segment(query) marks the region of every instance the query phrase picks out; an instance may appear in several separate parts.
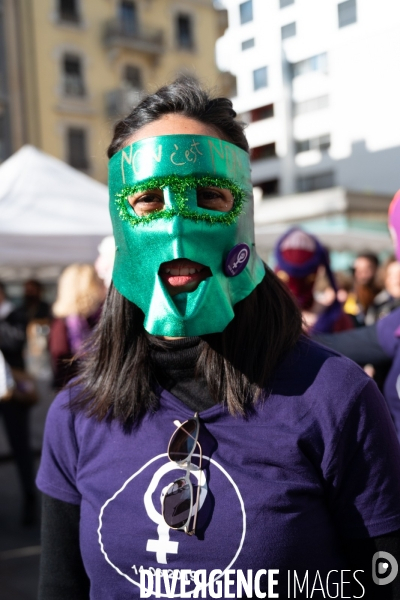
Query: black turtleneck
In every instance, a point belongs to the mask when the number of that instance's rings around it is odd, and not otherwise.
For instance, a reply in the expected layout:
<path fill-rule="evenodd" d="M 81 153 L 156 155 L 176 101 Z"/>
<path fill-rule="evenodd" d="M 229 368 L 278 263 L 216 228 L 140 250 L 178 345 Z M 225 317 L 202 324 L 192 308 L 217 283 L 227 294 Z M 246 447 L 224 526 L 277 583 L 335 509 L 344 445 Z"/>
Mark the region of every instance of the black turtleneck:
<path fill-rule="evenodd" d="M 196 375 L 196 365 L 200 352 L 200 337 L 183 338 L 174 340 L 166 340 L 147 335 L 150 342 L 150 355 L 158 383 L 162 387 L 170 392 L 195 412 L 203 411 L 216 404 L 209 392 L 205 379 Z"/>

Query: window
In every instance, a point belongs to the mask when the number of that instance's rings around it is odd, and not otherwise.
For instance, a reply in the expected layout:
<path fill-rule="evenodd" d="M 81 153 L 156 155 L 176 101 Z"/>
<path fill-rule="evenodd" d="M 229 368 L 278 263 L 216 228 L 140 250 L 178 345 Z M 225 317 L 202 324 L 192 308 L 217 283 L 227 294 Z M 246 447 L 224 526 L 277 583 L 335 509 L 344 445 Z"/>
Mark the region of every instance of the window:
<path fill-rule="evenodd" d="M 331 135 L 327 134 L 322 136 L 317 137 L 306 140 L 296 141 L 296 153 L 304 152 L 311 150 L 317 150 L 324 151 L 330 148 L 330 136 Z"/>
<path fill-rule="evenodd" d="M 87 149 L 87 134 L 86 130 L 78 128 L 69 128 L 67 132 L 67 141 L 68 163 L 74 168 L 82 170 L 87 170 L 89 167 L 89 163 Z"/>
<path fill-rule="evenodd" d="M 299 62 L 292 64 L 293 78 L 313 71 L 317 71 L 327 73 L 328 71 L 327 57 L 327 53 L 317 55 L 313 56 Z"/>
<path fill-rule="evenodd" d="M 122 27 L 123 32 L 129 35 L 134 34 L 137 30 L 137 12 L 136 5 L 133 1 L 124 0 L 119 3 L 119 20 Z"/>
<path fill-rule="evenodd" d="M 319 150 L 324 151 L 328 150 L 329 149 L 331 144 L 330 135 L 328 134 L 321 136 L 318 138 Z"/>
<path fill-rule="evenodd" d="M 356 0 L 347 0 L 339 4 L 338 5 L 338 24 L 339 28 L 341 28 L 354 23 L 357 21 Z"/>
<path fill-rule="evenodd" d="M 123 76 L 123 81 L 126 87 L 133 89 L 142 89 L 142 79 L 141 70 L 137 66 L 131 65 L 126 65 L 124 69 Z"/>
<path fill-rule="evenodd" d="M 294 3 L 294 0 L 280 0 L 280 8 L 283 8 Z"/>
<path fill-rule="evenodd" d="M 254 38 L 250 38 L 252 39 L 247 39 L 249 40 L 242 41 L 241 46 L 242 51 L 252 48 L 255 44 L 255 42 Z"/>
<path fill-rule="evenodd" d="M 193 25 L 192 18 L 188 15 L 178 14 L 176 21 L 176 28 L 177 44 L 179 48 L 187 49 L 191 50 L 194 46 Z"/>
<path fill-rule="evenodd" d="M 292 37 L 296 35 L 296 24 L 295 22 L 287 24 L 281 27 L 281 39 L 283 40 Z"/>
<path fill-rule="evenodd" d="M 5 159 L 5 149 L 6 143 L 5 145 L 6 133 L 6 128 L 5 115 L 2 113 L 0 113 L 0 161 L 1 161 Z"/>
<path fill-rule="evenodd" d="M 267 69 L 267 67 L 262 67 L 253 71 L 253 84 L 254 90 L 257 90 L 261 88 L 266 87 L 268 86 Z"/>
<path fill-rule="evenodd" d="M 269 104 L 250 111 L 250 122 L 254 122 L 265 119 L 270 118 L 274 116 L 274 108 L 273 104 Z"/>
<path fill-rule="evenodd" d="M 253 9 L 252 0 L 247 0 L 249 1 L 244 2 L 239 5 L 240 13 L 240 24 L 244 24 L 253 20 Z"/>
<path fill-rule="evenodd" d="M 65 55 L 63 64 L 64 74 L 64 91 L 66 96 L 81 97 L 85 95 L 85 88 L 83 80 L 81 57 L 70 55 Z"/>
<path fill-rule="evenodd" d="M 250 154 L 251 160 L 258 160 L 276 157 L 275 143 L 271 143 L 253 148 L 250 150 Z"/>
<path fill-rule="evenodd" d="M 279 191 L 279 180 L 277 179 L 271 179 L 273 180 L 269 180 L 259 183 L 257 183 L 256 186 L 261 188 L 263 192 L 263 197 L 268 196 L 273 196 L 278 195 Z"/>
<path fill-rule="evenodd" d="M 59 0 L 59 16 L 61 20 L 74 23 L 78 23 L 80 19 L 78 9 L 78 0 Z"/>
<path fill-rule="evenodd" d="M 296 103 L 294 106 L 294 114 L 299 115 L 314 111 L 323 109 L 329 106 L 329 96 L 320 96 L 322 97 L 315 98 L 301 102 Z"/>
<path fill-rule="evenodd" d="M 297 188 L 299 192 L 304 192 L 311 191 L 333 187 L 334 185 L 334 172 L 326 172 L 315 175 L 299 177 L 297 181 Z"/>
<path fill-rule="evenodd" d="M 295 145 L 296 149 L 296 153 L 298 153 L 305 152 L 310 150 L 310 140 L 303 140 L 301 141 L 296 141 Z"/>

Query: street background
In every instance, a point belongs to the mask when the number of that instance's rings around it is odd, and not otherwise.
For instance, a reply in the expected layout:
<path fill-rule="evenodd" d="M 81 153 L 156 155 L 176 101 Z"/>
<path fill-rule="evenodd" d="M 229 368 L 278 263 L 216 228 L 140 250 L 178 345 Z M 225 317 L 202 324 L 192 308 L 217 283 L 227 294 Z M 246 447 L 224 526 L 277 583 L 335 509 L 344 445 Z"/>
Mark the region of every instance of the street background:
<path fill-rule="evenodd" d="M 400 3 L 396 0 L 360 0 L 157 0 L 0 0 L 0 279 L 11 302 L 21 307 L 26 281 L 39 281 L 41 298 L 53 306 L 60 276 L 71 263 L 95 263 L 102 239 L 111 234 L 107 182 L 107 149 L 115 124 L 140 102 L 144 95 L 182 75 L 194 77 L 215 95 L 229 97 L 238 116 L 246 125 L 252 167 L 257 252 L 274 268 L 273 248 L 280 236 L 294 224 L 315 235 L 329 251 L 332 270 L 340 273 L 346 293 L 353 291 L 352 269 L 359 252 L 374 253 L 382 268 L 393 251 L 387 224 L 388 205 L 400 184 L 400 126 L 398 98 Z M 40 554 L 39 509 L 36 522 L 27 528 L 21 525 L 22 497 L 15 466 L 0 419 L 0 600 L 36 600 Z M 28 370 L 36 377 L 41 401 L 31 410 L 31 431 L 36 470 L 39 463 L 45 417 L 54 396 L 46 336 L 39 334 L 37 355 L 26 357 Z M 400 262 L 397 290 L 388 296 L 400 303 Z M 389 292 L 382 281 L 378 291 Z"/>
<path fill-rule="evenodd" d="M 0 594 L 1 600 L 36 600 L 39 572 L 40 548 L 40 507 L 38 507 L 38 517 L 36 523 L 29 527 L 23 527 L 21 523 L 22 499 L 15 465 L 12 459 L 3 428 L 1 426 L 0 431 Z M 35 466 L 37 471 L 39 463 L 45 417 L 54 395 L 53 391 L 50 386 L 50 378 L 37 380 L 40 396 L 40 403 L 32 409 L 32 444 L 35 456 Z"/>

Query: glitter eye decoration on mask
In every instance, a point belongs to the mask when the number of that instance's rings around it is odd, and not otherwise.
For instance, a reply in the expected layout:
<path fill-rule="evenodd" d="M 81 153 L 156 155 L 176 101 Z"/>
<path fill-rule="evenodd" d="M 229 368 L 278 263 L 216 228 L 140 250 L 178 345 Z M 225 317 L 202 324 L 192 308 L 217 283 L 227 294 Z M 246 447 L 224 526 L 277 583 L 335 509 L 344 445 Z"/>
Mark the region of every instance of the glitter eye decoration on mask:
<path fill-rule="evenodd" d="M 234 198 L 232 192 L 227 189 L 223 189 L 215 187 L 197 187 L 197 206 L 204 209 L 222 212 L 228 212 L 234 207 Z"/>
<path fill-rule="evenodd" d="M 149 190 L 140 191 L 127 197 L 127 200 L 137 216 L 142 217 L 164 209 L 165 205 L 162 189 L 151 189 Z"/>
<path fill-rule="evenodd" d="M 232 225 L 242 213 L 246 198 L 246 192 L 237 184 L 231 180 L 223 177 L 204 175 L 199 176 L 189 175 L 183 176 L 169 175 L 150 178 L 137 184 L 124 186 L 115 196 L 115 200 L 120 218 L 133 226 L 148 223 L 160 219 L 170 219 L 178 216 L 196 222 L 203 222 L 211 225 L 215 224 Z M 167 187 L 174 196 L 175 206 L 169 207 L 164 204 L 163 191 Z M 197 190 L 197 208 L 188 206 L 188 194 L 189 190 Z"/>

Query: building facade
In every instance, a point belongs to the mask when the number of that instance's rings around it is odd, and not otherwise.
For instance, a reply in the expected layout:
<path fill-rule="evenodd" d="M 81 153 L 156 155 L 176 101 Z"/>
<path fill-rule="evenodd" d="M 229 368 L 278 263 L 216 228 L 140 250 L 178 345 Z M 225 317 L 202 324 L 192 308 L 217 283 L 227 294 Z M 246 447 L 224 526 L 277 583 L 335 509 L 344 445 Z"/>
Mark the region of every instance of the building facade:
<path fill-rule="evenodd" d="M 106 150 L 115 121 L 128 113 L 146 91 L 151 91 L 182 73 L 193 75 L 210 88 L 221 86 L 224 93 L 231 81 L 227 75 L 220 74 L 215 64 L 215 41 L 223 34 L 227 11 L 216 11 L 211 0 L 0 0 L 0 160 L 4 159 L 25 144 L 29 143 L 83 171 L 101 182 L 106 182 Z"/>
<path fill-rule="evenodd" d="M 224 35 L 217 43 L 217 60 L 220 68 L 231 71 L 237 77 L 237 94 L 233 99 L 235 109 L 248 124 L 247 133 L 252 153 L 253 183 L 261 187 L 265 196 L 296 193 L 337 186 L 364 193 L 392 195 L 400 186 L 400 121 L 397 90 L 400 59 L 397 40 L 400 23 L 400 3 L 396 0 L 383 0 L 378 4 L 369 0 L 222 0 L 229 14 L 229 26 Z"/>

